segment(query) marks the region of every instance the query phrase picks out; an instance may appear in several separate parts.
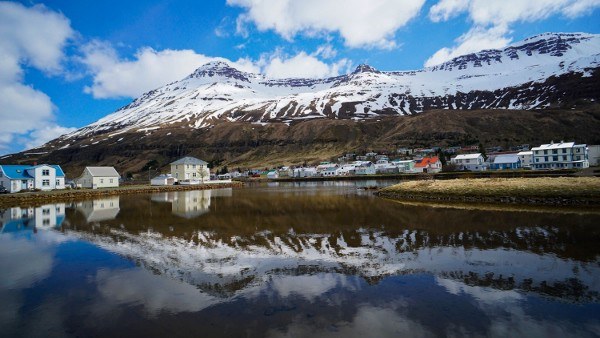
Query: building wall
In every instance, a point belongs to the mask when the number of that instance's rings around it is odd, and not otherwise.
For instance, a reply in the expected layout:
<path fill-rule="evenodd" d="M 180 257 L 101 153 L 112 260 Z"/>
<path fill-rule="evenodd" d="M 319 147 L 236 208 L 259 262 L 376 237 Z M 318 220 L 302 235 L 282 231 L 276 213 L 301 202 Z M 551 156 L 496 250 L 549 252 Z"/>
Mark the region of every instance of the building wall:
<path fill-rule="evenodd" d="M 588 148 L 588 153 L 589 165 L 592 166 L 599 166 L 600 164 L 600 145 L 589 145 Z"/>
<path fill-rule="evenodd" d="M 200 169 L 204 172 L 204 176 L 203 180 L 211 180 L 210 179 L 210 171 L 208 167 L 204 165 L 182 164 L 171 164 L 171 175 L 179 180 L 184 180 L 191 179 L 202 180 L 200 173 Z"/>
<path fill-rule="evenodd" d="M 56 188 L 56 169 L 52 167 L 48 166 L 40 166 L 32 169 L 27 170 L 30 175 L 34 177 L 34 188 L 42 190 L 52 190 Z M 44 170 L 48 170 L 48 175 L 46 176 L 43 175 Z M 45 180 L 49 184 L 43 185 Z"/>
<path fill-rule="evenodd" d="M 113 177 L 94 177 L 93 180 L 93 184 L 94 184 L 96 188 L 101 188 L 118 187 L 119 185 L 119 179 L 118 175 Z"/>
<path fill-rule="evenodd" d="M 98 188 L 119 187 L 119 176 L 109 177 L 95 177 L 91 175 L 87 169 L 85 169 L 81 177 L 76 180 L 76 184 L 84 188 Z"/>
<path fill-rule="evenodd" d="M 533 160 L 532 169 L 536 170 L 543 169 L 581 169 L 589 167 L 588 152 L 585 145 L 574 145 L 576 146 L 556 149 L 536 150 L 533 151 Z"/>

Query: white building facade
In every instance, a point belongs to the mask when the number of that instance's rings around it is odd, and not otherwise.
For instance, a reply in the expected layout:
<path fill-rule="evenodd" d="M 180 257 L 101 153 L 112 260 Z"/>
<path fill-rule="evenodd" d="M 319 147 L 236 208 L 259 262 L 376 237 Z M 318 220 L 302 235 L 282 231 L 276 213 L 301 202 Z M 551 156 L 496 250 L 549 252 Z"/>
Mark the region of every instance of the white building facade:
<path fill-rule="evenodd" d="M 552 142 L 549 144 L 542 144 L 541 146 L 532 148 L 533 156 L 532 170 L 547 170 L 570 169 L 583 169 L 589 167 L 588 154 L 588 150 L 586 144 L 575 144 L 575 142 L 564 142 L 556 143 Z"/>
<path fill-rule="evenodd" d="M 26 190 L 37 189 L 45 191 L 65 188 L 65 175 L 61 167 L 57 165 L 51 165 L 44 164 L 35 166 L 23 165 L 0 165 L 0 186 L 4 187 L 11 193 Z"/>
<path fill-rule="evenodd" d="M 475 153 L 471 154 L 464 154 L 458 155 L 451 159 L 451 163 L 457 166 L 459 170 L 480 171 L 487 171 L 487 166 L 484 158 L 481 153 Z"/>
<path fill-rule="evenodd" d="M 119 182 L 120 176 L 114 167 L 86 167 L 83 172 L 81 176 L 74 181 L 78 187 L 95 189 L 100 188 L 104 188 L 119 187 Z"/>

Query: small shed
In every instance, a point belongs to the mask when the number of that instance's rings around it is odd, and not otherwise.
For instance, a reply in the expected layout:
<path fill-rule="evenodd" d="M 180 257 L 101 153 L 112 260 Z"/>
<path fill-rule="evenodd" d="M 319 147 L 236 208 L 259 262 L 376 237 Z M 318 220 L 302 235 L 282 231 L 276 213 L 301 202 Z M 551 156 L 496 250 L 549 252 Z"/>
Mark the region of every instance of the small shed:
<path fill-rule="evenodd" d="M 170 174 L 162 174 L 158 176 L 151 179 L 151 185 L 154 186 L 161 186 L 174 185 L 177 180 Z"/>

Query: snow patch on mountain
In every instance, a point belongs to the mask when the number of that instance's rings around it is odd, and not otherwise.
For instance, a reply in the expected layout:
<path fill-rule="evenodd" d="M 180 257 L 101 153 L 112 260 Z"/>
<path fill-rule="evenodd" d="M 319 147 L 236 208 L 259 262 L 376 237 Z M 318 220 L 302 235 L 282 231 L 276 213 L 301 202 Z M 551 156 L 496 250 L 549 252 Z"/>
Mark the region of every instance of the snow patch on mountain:
<path fill-rule="evenodd" d="M 575 72 L 590 77 L 600 62 L 600 35 L 580 33 L 547 33 L 526 39 L 501 50 L 487 50 L 458 57 L 450 61 L 436 66 L 414 71 L 379 71 L 368 65 L 361 65 L 351 74 L 321 79 L 270 79 L 262 75 L 241 71 L 224 62 L 219 61 L 205 64 L 184 79 L 145 93 L 128 105 L 97 121 L 66 136 L 66 138 L 79 137 L 98 132 L 113 131 L 121 132 L 175 125 L 183 125 L 195 128 L 207 127 L 219 121 L 242 121 L 258 123 L 283 122 L 314 118 L 369 118 L 384 115 L 400 115 L 418 113 L 429 107 L 452 109 L 494 108 L 515 109 L 533 109 L 547 106 L 548 87 L 525 97 L 507 99 L 503 93 L 486 99 L 462 97 L 463 101 L 457 105 L 455 96 L 475 91 L 492 92 L 516 86 L 541 84 L 549 78 Z"/>

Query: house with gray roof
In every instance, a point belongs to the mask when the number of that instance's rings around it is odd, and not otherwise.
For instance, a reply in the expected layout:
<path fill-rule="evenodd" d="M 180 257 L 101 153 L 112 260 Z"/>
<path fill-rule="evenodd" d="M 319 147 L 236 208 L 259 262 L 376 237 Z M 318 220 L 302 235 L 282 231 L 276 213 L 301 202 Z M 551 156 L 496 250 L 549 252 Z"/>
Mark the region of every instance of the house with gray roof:
<path fill-rule="evenodd" d="M 103 167 L 86 167 L 83 172 L 81 176 L 75 180 L 76 186 L 84 188 L 90 188 L 94 189 L 101 188 L 118 187 L 120 177 L 121 177 L 114 167 L 109 167 L 105 166 Z"/>
<path fill-rule="evenodd" d="M 43 164 L 41 165 L 0 165 L 0 186 L 4 187 L 11 193 L 26 190 L 35 189 L 44 190 L 65 189 L 65 175 L 62 169 L 59 165 L 53 165 Z"/>
<path fill-rule="evenodd" d="M 184 180 L 193 181 L 199 181 L 203 182 L 210 179 L 210 171 L 208 167 L 208 163 L 202 160 L 192 157 L 187 156 L 175 161 L 170 164 L 171 168 L 171 176 L 180 181 Z"/>
<path fill-rule="evenodd" d="M 521 160 L 519 155 L 515 154 L 504 154 L 495 156 L 494 160 L 490 165 L 490 170 L 511 170 L 520 169 L 522 166 Z"/>

